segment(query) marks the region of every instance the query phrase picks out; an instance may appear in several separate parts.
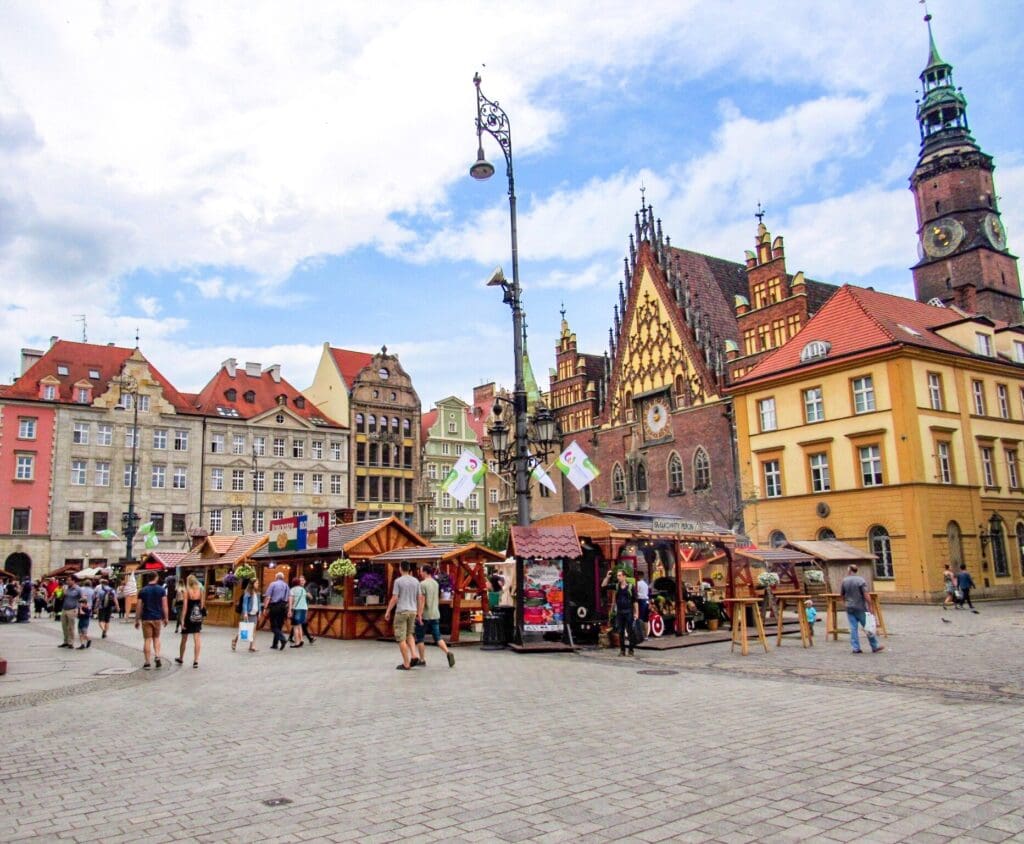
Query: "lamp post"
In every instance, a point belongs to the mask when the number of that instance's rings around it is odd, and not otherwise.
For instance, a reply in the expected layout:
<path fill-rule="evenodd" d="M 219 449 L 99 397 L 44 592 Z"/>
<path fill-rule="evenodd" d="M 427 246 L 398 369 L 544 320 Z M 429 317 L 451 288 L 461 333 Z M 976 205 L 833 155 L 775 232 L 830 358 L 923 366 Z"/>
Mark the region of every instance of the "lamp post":
<path fill-rule="evenodd" d="M 485 131 L 496 140 L 502 149 L 507 165 L 508 191 L 510 215 L 512 267 L 512 281 L 510 285 L 499 269 L 488 284 L 492 286 L 501 286 L 504 292 L 504 301 L 511 307 L 513 323 L 514 374 L 513 404 L 515 427 L 515 491 L 517 507 L 517 524 L 524 527 L 530 524 L 530 515 L 526 396 L 523 359 L 523 319 L 518 268 L 517 222 L 510 124 L 507 115 L 497 102 L 488 100 L 480 90 L 481 78 L 478 72 L 473 79 L 477 96 L 477 114 L 476 123 L 478 139 L 477 160 L 470 169 L 470 175 L 476 180 L 488 180 L 494 173 L 496 168 L 485 159 L 482 144 L 482 135 Z"/>
<path fill-rule="evenodd" d="M 254 533 L 262 532 L 262 525 L 258 526 L 258 506 L 259 484 L 258 459 L 254 446 L 252 457 L 252 475 L 254 495 L 254 505 L 252 527 Z"/>
<path fill-rule="evenodd" d="M 138 479 L 137 455 L 139 434 L 138 427 L 138 417 L 139 393 L 137 380 L 126 372 L 123 364 L 118 382 L 120 393 L 120 400 L 115 409 L 124 410 L 124 395 L 132 396 L 133 418 L 132 429 L 133 433 L 132 442 L 128 511 L 122 518 L 122 527 L 125 533 L 126 549 L 126 559 L 130 562 L 133 558 L 133 549 L 134 537 L 139 518 L 135 511 L 135 489 Z"/>

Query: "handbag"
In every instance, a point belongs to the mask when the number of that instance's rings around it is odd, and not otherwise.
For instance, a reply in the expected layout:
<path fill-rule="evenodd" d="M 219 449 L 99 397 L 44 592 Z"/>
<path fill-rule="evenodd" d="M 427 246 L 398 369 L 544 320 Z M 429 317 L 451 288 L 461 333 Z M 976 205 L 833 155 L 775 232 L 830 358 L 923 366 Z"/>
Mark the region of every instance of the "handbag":
<path fill-rule="evenodd" d="M 255 626 L 254 622 L 240 622 L 238 629 L 238 638 L 244 642 L 252 642 L 254 638 Z"/>
<path fill-rule="evenodd" d="M 198 603 L 190 603 L 189 617 L 188 620 L 192 623 L 198 623 L 202 622 L 204 616 L 203 607 Z"/>
<path fill-rule="evenodd" d="M 953 593 L 955 600 L 960 601 L 964 600 L 964 595 L 963 590 L 958 587 L 955 588 Z"/>
<path fill-rule="evenodd" d="M 864 629 L 870 635 L 874 635 L 877 630 L 877 620 L 875 615 L 868 611 L 865 615 Z"/>

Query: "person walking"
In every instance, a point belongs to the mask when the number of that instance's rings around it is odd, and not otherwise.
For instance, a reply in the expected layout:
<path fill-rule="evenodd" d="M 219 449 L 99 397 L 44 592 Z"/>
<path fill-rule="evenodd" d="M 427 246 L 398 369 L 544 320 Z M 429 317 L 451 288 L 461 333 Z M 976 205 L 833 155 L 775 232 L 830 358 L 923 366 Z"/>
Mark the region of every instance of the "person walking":
<path fill-rule="evenodd" d="M 399 670 L 409 670 L 420 661 L 416 658 L 415 625 L 417 621 L 422 623 L 423 597 L 420 591 L 420 584 L 411 574 L 411 563 L 403 560 L 400 564 L 401 576 L 394 580 L 393 593 L 385 612 L 384 621 L 388 622 L 393 611 L 395 615 L 394 635 L 402 656 L 402 663 L 395 667 Z"/>
<path fill-rule="evenodd" d="M 245 581 L 244 589 L 238 603 L 239 617 L 239 623 L 245 622 L 253 624 L 253 635 L 249 643 L 249 652 L 255 652 L 255 631 L 261 609 L 261 599 L 254 580 Z M 238 629 L 236 626 L 236 633 L 230 645 L 233 652 L 236 648 L 239 637 Z"/>
<path fill-rule="evenodd" d="M 151 666 L 151 658 L 155 658 L 156 669 L 161 667 L 161 644 L 160 639 L 162 627 L 166 627 L 169 621 L 167 597 L 164 588 L 157 583 L 158 577 L 157 572 L 147 572 L 145 576 L 146 584 L 136 595 L 138 601 L 133 606 L 135 610 L 135 628 L 139 629 L 141 624 L 144 641 L 144 669 L 149 670 Z"/>
<path fill-rule="evenodd" d="M 270 623 L 273 636 L 272 650 L 279 649 L 284 652 L 287 643 L 287 639 L 283 632 L 284 623 L 291 610 L 291 596 L 290 591 L 285 581 L 285 576 L 282 572 L 278 572 L 275 579 L 267 589 L 265 596 L 265 611 Z"/>
<path fill-rule="evenodd" d="M 976 585 L 966 567 L 966 563 L 960 563 L 960 570 L 956 576 L 956 583 L 961 595 L 957 602 L 958 606 L 962 609 L 965 603 L 970 607 L 972 613 L 976 614 L 980 614 L 973 604 L 970 595 L 971 591 Z"/>
<path fill-rule="evenodd" d="M 635 624 L 638 608 L 637 593 L 635 588 L 629 584 L 624 569 L 619 569 L 616 576 L 617 582 L 615 593 L 615 605 L 616 611 L 615 622 L 620 644 L 620 656 L 626 656 L 627 637 L 628 635 L 628 652 L 630 656 L 634 656 L 635 636 Z"/>
<path fill-rule="evenodd" d="M 168 598 L 169 609 L 170 613 L 175 619 L 175 627 L 174 632 L 179 634 L 181 622 L 181 585 L 173 570 L 164 577 L 163 586 Z"/>
<path fill-rule="evenodd" d="M 877 653 L 885 649 L 878 641 L 873 632 L 866 631 L 866 614 L 872 607 L 871 599 L 868 593 L 867 583 L 858 573 L 858 566 L 852 563 L 848 569 L 848 573 L 842 582 L 840 589 L 845 605 L 849 625 L 852 651 L 853 655 L 862 653 L 859 637 L 859 627 L 864 627 L 872 652 Z"/>
<path fill-rule="evenodd" d="M 421 620 L 416 623 L 414 633 L 415 642 L 418 653 L 418 664 L 423 667 L 427 666 L 425 640 L 425 635 L 429 632 L 437 646 L 447 658 L 449 668 L 453 668 L 455 664 L 455 657 L 442 637 L 440 627 L 439 592 L 439 585 L 434 576 L 434 569 L 429 564 L 422 567 L 422 577 L 419 587 L 422 603 Z"/>
<path fill-rule="evenodd" d="M 290 609 L 291 623 L 290 638 L 292 648 L 299 648 L 303 646 L 303 638 L 304 636 L 312 646 L 315 640 L 309 633 L 307 626 L 308 600 L 308 594 L 305 587 L 306 581 L 302 575 L 292 580 L 292 587 L 290 591 Z"/>
<path fill-rule="evenodd" d="M 94 606 L 94 612 L 101 630 L 101 638 L 107 638 L 109 623 L 116 604 L 116 594 L 108 579 L 102 578 L 96 592 Z"/>
<path fill-rule="evenodd" d="M 70 649 L 74 647 L 74 640 L 78 614 L 78 607 L 82 594 L 75 577 L 71 576 L 64 588 L 60 602 L 61 610 L 60 617 L 62 626 L 63 642 L 59 647 Z"/>
<path fill-rule="evenodd" d="M 35 618 L 42 618 L 42 613 L 46 610 L 48 602 L 48 597 L 46 589 L 42 581 L 38 581 L 33 591 L 34 599 Z"/>
<path fill-rule="evenodd" d="M 137 617 L 136 606 L 138 595 L 138 587 L 133 574 L 127 573 L 124 578 L 123 583 L 123 592 L 125 604 L 122 619 L 126 621 L 126 615 L 129 616 L 134 613 Z"/>
<path fill-rule="evenodd" d="M 646 638 L 650 636 L 649 606 L 650 588 L 649 584 L 645 581 L 643 572 L 638 572 L 636 576 L 636 582 L 635 587 L 637 599 L 638 617 L 644 626 L 644 634 Z"/>
<path fill-rule="evenodd" d="M 944 598 L 942 606 L 944 610 L 947 610 L 951 604 L 955 609 L 959 609 L 955 601 L 956 583 L 956 576 L 952 570 L 950 564 L 946 563 L 944 566 L 943 577 Z"/>
<path fill-rule="evenodd" d="M 88 599 L 83 595 L 79 601 L 77 617 L 77 625 L 79 641 L 78 649 L 83 650 L 91 647 L 91 640 L 88 634 L 92 613 L 92 605 Z"/>
<path fill-rule="evenodd" d="M 201 651 L 201 632 L 205 609 L 205 590 L 198 580 L 194 575 L 189 575 L 184 593 L 180 624 L 181 639 L 179 650 L 179 656 L 174 660 L 179 664 L 183 664 L 189 635 L 193 636 L 193 644 L 194 658 L 192 665 L 194 669 L 199 668 L 199 659 Z"/>

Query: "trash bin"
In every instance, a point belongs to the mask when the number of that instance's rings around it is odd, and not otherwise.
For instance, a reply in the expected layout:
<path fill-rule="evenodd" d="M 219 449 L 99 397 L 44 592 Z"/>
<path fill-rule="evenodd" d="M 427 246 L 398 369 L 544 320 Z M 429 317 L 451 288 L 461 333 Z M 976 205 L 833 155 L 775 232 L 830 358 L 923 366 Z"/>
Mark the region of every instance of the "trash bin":
<path fill-rule="evenodd" d="M 17 623 L 29 623 L 31 616 L 31 605 L 27 602 L 20 602 L 17 607 L 17 617 L 16 619 Z"/>
<path fill-rule="evenodd" d="M 496 613 L 488 613 L 484 616 L 483 627 L 482 650 L 495 650 L 504 649 L 507 644 L 502 616 Z"/>
<path fill-rule="evenodd" d="M 502 628 L 504 632 L 504 640 L 506 644 L 511 643 L 516 641 L 515 630 L 515 607 L 510 605 L 501 605 L 494 611 L 501 619 Z"/>

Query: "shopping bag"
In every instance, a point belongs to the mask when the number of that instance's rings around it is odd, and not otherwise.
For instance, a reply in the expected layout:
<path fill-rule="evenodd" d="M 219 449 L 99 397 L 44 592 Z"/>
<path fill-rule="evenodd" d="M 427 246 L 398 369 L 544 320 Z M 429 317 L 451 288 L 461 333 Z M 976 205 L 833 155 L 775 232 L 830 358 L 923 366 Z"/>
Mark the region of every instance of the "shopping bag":
<path fill-rule="evenodd" d="M 954 596 L 955 600 L 960 601 L 964 600 L 964 592 L 959 588 L 954 589 Z"/>
<path fill-rule="evenodd" d="M 645 640 L 645 624 L 640 620 L 638 619 L 634 621 L 634 643 L 639 644 Z"/>
<path fill-rule="evenodd" d="M 255 625 L 253 622 L 239 622 L 239 639 L 244 642 L 252 642 L 254 637 Z"/>
<path fill-rule="evenodd" d="M 865 615 L 865 620 L 864 627 L 867 633 L 871 635 L 875 634 L 877 630 L 877 620 L 874 614 L 868 611 Z"/>

